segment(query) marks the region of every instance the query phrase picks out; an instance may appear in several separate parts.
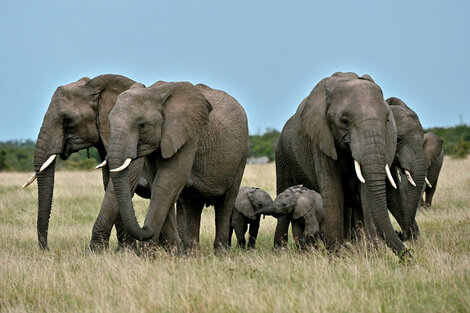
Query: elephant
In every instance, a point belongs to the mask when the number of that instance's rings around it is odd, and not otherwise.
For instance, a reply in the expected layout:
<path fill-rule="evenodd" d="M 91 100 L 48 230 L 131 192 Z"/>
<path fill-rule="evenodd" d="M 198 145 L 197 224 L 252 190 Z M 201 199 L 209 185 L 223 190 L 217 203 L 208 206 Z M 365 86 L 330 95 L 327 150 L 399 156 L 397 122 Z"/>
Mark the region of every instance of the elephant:
<path fill-rule="evenodd" d="M 48 230 L 52 201 L 54 185 L 55 159 L 58 154 L 64 161 L 74 152 L 95 146 L 103 162 L 106 158 L 110 135 L 110 128 L 108 116 L 120 93 L 132 87 L 136 82 L 122 75 L 104 74 L 91 79 L 87 77 L 82 78 L 77 81 L 57 88 L 46 113 L 37 139 L 34 156 L 35 174 L 23 185 L 23 189 L 37 178 L 38 182 L 38 218 L 37 222 L 38 242 L 41 249 L 48 249 Z M 93 227 L 90 249 L 94 251 L 100 250 L 108 245 L 110 233 L 114 223 L 116 227 L 119 246 L 135 247 L 135 240 L 126 233 L 123 227 L 119 216 L 112 183 L 109 183 L 109 167 L 104 162 L 98 167 L 101 167 L 105 192 L 100 213 Z M 132 190 L 136 189 L 139 195 L 149 198 L 149 191 L 144 175 L 140 175 L 144 166 L 144 158 L 134 164 L 130 170 L 131 174 Z M 169 241 L 178 244 L 179 237 L 175 234 L 174 212 L 165 225 L 165 234 Z"/>
<path fill-rule="evenodd" d="M 443 140 L 432 132 L 424 134 L 424 153 L 426 162 L 427 184 L 424 186 L 425 200 L 423 203 L 421 196 L 421 205 L 429 208 L 432 204 L 432 200 L 435 192 L 440 172 L 444 159 Z"/>
<path fill-rule="evenodd" d="M 398 181 L 398 190 L 387 185 L 387 201 L 389 210 L 395 218 L 402 229 L 402 233 L 399 234 L 403 240 L 413 239 L 417 239 L 419 235 L 419 228 L 416 222 L 415 217 L 425 180 L 426 171 L 425 160 L 425 156 L 423 148 L 424 138 L 424 132 L 417 114 L 413 111 L 400 99 L 395 97 L 391 97 L 386 100 L 393 114 L 395 120 L 397 131 L 397 146 L 394 160 L 392 164 L 392 174 L 395 180 Z"/>
<path fill-rule="evenodd" d="M 294 240 L 298 248 L 305 249 L 317 245 L 318 241 L 322 239 L 325 229 L 324 217 L 322 200 L 319 193 L 306 188 L 300 185 L 290 187 L 278 194 L 272 205 L 269 207 L 262 209 L 256 211 L 256 215 L 262 214 L 271 215 L 277 218 L 284 216 L 288 216 L 292 224 L 292 232 Z"/>
<path fill-rule="evenodd" d="M 248 128 L 246 114 L 241 105 L 232 97 L 223 91 L 214 89 L 202 84 L 194 85 L 188 82 L 166 82 L 160 81 L 146 88 L 132 88 L 119 95 L 117 102 L 110 114 L 111 136 L 108 153 L 108 158 L 120 213 L 125 227 L 133 237 L 151 246 L 158 241 L 164 220 L 170 208 L 177 199 L 184 212 L 184 230 L 183 246 L 186 251 L 198 248 L 201 213 L 204 205 L 213 205 L 215 210 L 215 219 L 216 229 L 214 247 L 216 253 L 227 249 L 231 213 L 238 193 L 248 154 Z M 151 199 L 142 229 L 136 219 L 130 192 L 127 166 L 144 156 L 152 160 L 156 173 L 152 186 Z"/>
<path fill-rule="evenodd" d="M 339 72 L 321 80 L 301 103 L 296 112 L 284 125 L 275 152 L 277 194 L 291 186 L 302 184 L 307 188 L 319 192 L 323 200 L 326 247 L 333 252 L 345 238 L 345 208 L 352 208 L 358 215 L 363 214 L 365 232 L 370 242 L 375 242 L 377 236 L 384 238 L 386 243 L 399 256 L 411 255 L 393 228 L 388 213 L 386 193 L 386 184 L 396 185 L 389 170 L 395 155 L 397 139 L 397 131 L 393 115 L 383 96 L 382 90 L 369 75 L 358 76 L 354 73 L 344 73 Z M 287 216 L 278 218 L 274 239 L 274 247 L 281 247 L 287 243 L 287 233 L 290 220 Z"/>
<path fill-rule="evenodd" d="M 229 247 L 231 244 L 231 240 L 234 229 L 235 231 L 238 242 L 238 247 L 245 248 L 246 243 L 245 234 L 248 228 L 248 224 L 250 225 L 249 230 L 248 248 L 255 248 L 260 222 L 260 215 L 256 216 L 255 212 L 260 209 L 266 208 L 272 205 L 273 201 L 270 195 L 265 191 L 259 188 L 242 186 L 240 189 L 237 196 L 230 220 L 229 237 Z"/>

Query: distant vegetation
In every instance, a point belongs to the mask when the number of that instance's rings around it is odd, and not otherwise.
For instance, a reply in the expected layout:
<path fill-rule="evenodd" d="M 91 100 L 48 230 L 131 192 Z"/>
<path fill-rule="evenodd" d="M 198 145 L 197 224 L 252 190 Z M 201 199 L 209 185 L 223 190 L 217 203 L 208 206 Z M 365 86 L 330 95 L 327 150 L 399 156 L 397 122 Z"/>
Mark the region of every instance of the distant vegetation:
<path fill-rule="evenodd" d="M 13 141 L 0 142 L 0 171 L 34 171 L 33 160 L 35 142 L 31 140 L 11 140 Z M 458 158 L 463 158 L 470 154 L 470 125 L 462 124 L 452 127 L 445 128 L 438 127 L 427 129 L 424 132 L 433 132 L 444 140 L 444 148 L 445 154 Z M 270 161 L 274 161 L 274 150 L 280 135 L 279 131 L 269 127 L 264 134 L 252 135 L 250 137 L 249 157 L 258 157 L 267 156 Z M 67 161 L 58 160 L 56 167 L 59 170 L 63 169 L 72 170 L 91 169 L 101 162 L 96 148 L 89 148 L 90 156 L 88 159 L 86 149 L 71 155 Z"/>

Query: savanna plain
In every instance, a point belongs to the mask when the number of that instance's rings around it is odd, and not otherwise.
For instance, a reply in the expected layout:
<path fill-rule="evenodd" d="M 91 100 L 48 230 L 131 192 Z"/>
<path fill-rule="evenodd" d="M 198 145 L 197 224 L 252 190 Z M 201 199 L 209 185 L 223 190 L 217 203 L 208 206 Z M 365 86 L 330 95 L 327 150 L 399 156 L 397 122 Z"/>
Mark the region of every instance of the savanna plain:
<path fill-rule="evenodd" d="M 276 220 L 270 217 L 262 219 L 256 251 L 242 251 L 234 247 L 226 256 L 215 256 L 212 251 L 214 232 L 214 213 L 212 208 L 204 208 L 201 226 L 201 252 L 191 256 L 172 255 L 162 251 L 151 257 L 140 257 L 131 252 L 116 252 L 117 240 L 113 229 L 109 250 L 100 254 L 86 253 L 92 227 L 104 194 L 100 172 L 57 172 L 49 234 L 49 252 L 38 249 L 36 229 L 37 201 L 37 183 L 22 191 L 20 186 L 29 178 L 29 173 L 0 173 L 0 312 L 470 312 L 470 158 L 459 160 L 445 158 L 432 209 L 418 211 L 417 220 L 421 228 L 421 236 L 416 243 L 406 243 L 413 251 L 414 258 L 402 262 L 382 243 L 375 249 L 368 249 L 362 243 L 346 244 L 337 253 L 329 254 L 322 250 L 307 253 L 297 251 L 291 241 L 286 251 L 273 251 L 272 246 Z M 275 197 L 275 172 L 273 164 L 246 166 L 243 185 L 261 187 Z M 142 224 L 148 202 L 136 196 L 134 202 L 139 220 Z"/>

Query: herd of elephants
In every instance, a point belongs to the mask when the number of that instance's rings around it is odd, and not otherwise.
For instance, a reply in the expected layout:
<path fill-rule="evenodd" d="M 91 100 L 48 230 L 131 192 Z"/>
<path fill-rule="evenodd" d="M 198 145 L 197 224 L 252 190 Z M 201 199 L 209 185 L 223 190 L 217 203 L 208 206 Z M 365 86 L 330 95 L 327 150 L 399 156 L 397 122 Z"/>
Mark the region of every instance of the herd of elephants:
<path fill-rule="evenodd" d="M 321 240 L 329 251 L 335 251 L 343 242 L 363 239 L 373 244 L 380 238 L 400 257 L 412 256 L 403 242 L 419 238 L 419 229 L 415 217 L 419 205 L 430 206 L 444 157 L 443 140 L 431 133 L 424 133 L 418 117 L 402 100 L 394 97 L 385 100 L 381 89 L 370 76 L 338 72 L 320 81 L 300 104 L 296 112 L 284 125 L 275 152 L 277 198 L 273 200 L 268 193 L 256 187 L 240 187 L 249 149 L 249 137 L 246 113 L 238 101 L 225 92 L 200 84 L 159 81 L 148 87 L 123 76 L 107 74 L 90 79 L 86 77 L 56 89 L 44 118 L 37 140 L 34 156 L 35 173 L 22 188 L 38 180 L 38 212 L 37 227 L 39 247 L 46 249 L 54 185 L 55 161 L 58 154 L 63 160 L 79 150 L 96 147 L 103 162 L 96 168 L 101 168 L 105 193 L 99 214 L 93 226 L 90 251 L 100 251 L 108 247 L 111 230 L 115 225 L 119 247 L 140 250 L 157 246 L 184 251 L 198 249 L 202 207 L 212 205 L 215 211 L 215 231 L 214 250 L 219 253 L 229 248 L 234 230 L 240 247 L 255 247 L 261 214 L 277 217 L 274 246 L 281 249 L 287 245 L 289 225 L 298 249 L 315 249 Z M 143 228 L 136 220 L 132 199 L 134 193 L 150 200 Z M 397 232 L 392 225 L 389 211 L 402 229 Z M 248 244 L 244 237 L 249 225 Z"/>

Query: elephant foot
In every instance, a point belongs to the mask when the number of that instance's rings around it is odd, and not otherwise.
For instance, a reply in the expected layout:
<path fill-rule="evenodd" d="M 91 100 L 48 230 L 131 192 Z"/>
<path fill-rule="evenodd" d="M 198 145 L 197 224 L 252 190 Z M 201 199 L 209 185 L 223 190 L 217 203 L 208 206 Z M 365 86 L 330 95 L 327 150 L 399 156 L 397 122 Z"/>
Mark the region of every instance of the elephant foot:
<path fill-rule="evenodd" d="M 402 262 L 408 262 L 412 260 L 413 258 L 413 256 L 410 249 L 405 249 L 398 253 L 398 256 Z"/>
<path fill-rule="evenodd" d="M 133 251 L 134 252 L 138 255 L 139 253 L 137 246 L 137 244 L 135 240 L 129 240 L 125 242 L 119 242 L 116 251 L 117 252 Z"/>
<path fill-rule="evenodd" d="M 104 251 L 108 248 L 108 242 L 106 241 L 101 240 L 101 241 L 92 240 L 87 251 L 88 252 L 98 254 L 96 253 L 100 253 Z"/>

